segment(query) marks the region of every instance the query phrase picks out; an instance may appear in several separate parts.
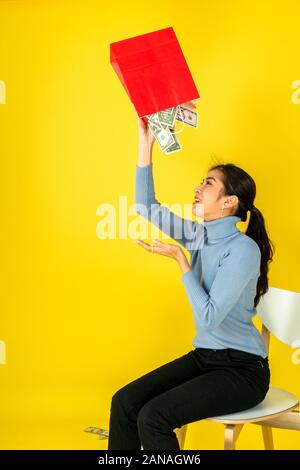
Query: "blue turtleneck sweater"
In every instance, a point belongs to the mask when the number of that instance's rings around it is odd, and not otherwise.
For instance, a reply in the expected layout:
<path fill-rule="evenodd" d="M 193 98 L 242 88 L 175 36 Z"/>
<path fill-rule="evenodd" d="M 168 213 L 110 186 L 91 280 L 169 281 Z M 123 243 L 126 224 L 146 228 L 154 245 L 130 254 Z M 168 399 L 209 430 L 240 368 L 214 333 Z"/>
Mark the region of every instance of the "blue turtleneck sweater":
<path fill-rule="evenodd" d="M 196 333 L 192 343 L 194 347 L 218 349 L 231 348 L 241 350 L 266 357 L 267 353 L 261 334 L 252 322 L 252 318 L 256 313 L 254 306 L 257 281 L 260 274 L 260 263 L 261 255 L 260 250 L 256 242 L 237 228 L 236 223 L 242 219 L 236 216 L 228 216 L 209 221 L 199 222 L 181 218 L 159 202 L 155 197 L 152 164 L 142 167 L 136 166 L 136 175 L 135 200 L 137 213 L 146 218 L 161 230 L 180 244 L 190 253 L 190 262 L 191 270 L 182 275 L 181 280 L 192 308 Z"/>

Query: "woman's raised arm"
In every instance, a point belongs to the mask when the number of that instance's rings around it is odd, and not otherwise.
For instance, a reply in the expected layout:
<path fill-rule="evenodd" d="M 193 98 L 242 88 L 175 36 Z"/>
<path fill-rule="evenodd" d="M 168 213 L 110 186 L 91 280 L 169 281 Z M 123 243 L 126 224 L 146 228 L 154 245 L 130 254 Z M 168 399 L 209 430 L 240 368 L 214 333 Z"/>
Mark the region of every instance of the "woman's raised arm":
<path fill-rule="evenodd" d="M 136 212 L 147 219 L 170 237 L 174 239 L 188 250 L 193 239 L 196 222 L 186 219 L 180 217 L 159 202 L 155 196 L 152 168 L 152 151 L 154 138 L 147 124 L 140 118 L 138 118 L 139 143 L 138 150 L 138 162 L 136 168 L 135 197 Z"/>

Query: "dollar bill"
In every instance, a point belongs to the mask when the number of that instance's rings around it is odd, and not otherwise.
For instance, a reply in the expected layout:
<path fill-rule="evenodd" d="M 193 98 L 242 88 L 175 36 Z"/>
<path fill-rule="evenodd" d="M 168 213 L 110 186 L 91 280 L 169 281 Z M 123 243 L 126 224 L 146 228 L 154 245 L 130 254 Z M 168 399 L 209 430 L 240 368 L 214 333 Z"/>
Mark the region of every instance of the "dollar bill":
<path fill-rule="evenodd" d="M 165 124 L 171 127 L 173 127 L 178 109 L 177 105 L 176 107 L 172 107 L 162 111 L 158 112 L 158 118 L 160 123 Z"/>
<path fill-rule="evenodd" d="M 174 107 L 163 111 L 148 115 L 147 117 L 151 122 L 159 127 L 164 127 L 168 126 L 169 127 L 173 127 L 175 122 L 177 112 L 179 108 L 180 107 Z"/>
<path fill-rule="evenodd" d="M 198 117 L 197 112 L 192 110 L 187 106 L 181 105 L 166 109 L 162 111 L 148 115 L 148 124 L 152 133 L 158 142 L 162 151 L 167 154 L 182 150 L 182 147 L 178 139 L 175 134 L 175 124 L 176 120 L 187 124 L 193 127 L 197 127 L 198 123 Z"/>
<path fill-rule="evenodd" d="M 148 119 L 154 124 L 157 124 L 159 127 L 160 123 L 158 116 L 158 113 L 153 113 L 155 114 L 148 115 Z"/>
<path fill-rule="evenodd" d="M 172 107 L 162 111 L 152 114 L 148 116 L 148 119 L 155 124 L 162 125 L 167 125 L 171 127 L 173 127 L 178 109 L 178 106 L 174 107 Z"/>
<path fill-rule="evenodd" d="M 196 128 L 198 124 L 198 116 L 197 112 L 193 111 L 192 110 L 188 108 L 183 106 L 179 106 L 179 109 L 176 116 L 176 120 L 183 122 L 191 126 Z"/>
<path fill-rule="evenodd" d="M 182 148 L 178 140 L 174 134 L 173 133 L 175 132 L 175 128 L 173 127 L 169 127 L 168 125 L 164 124 L 161 123 L 160 125 L 160 129 L 161 127 L 172 134 L 174 141 L 174 143 L 172 144 L 163 151 L 166 153 L 170 153 L 181 150 Z M 151 121 L 152 123 L 157 122 L 154 117 L 154 120 Z"/>
<path fill-rule="evenodd" d="M 149 127 L 152 133 L 158 142 L 160 147 L 162 151 L 164 151 L 171 145 L 175 143 L 175 140 L 173 136 L 169 131 L 167 128 L 163 129 L 155 125 L 153 122 L 149 121 Z"/>
<path fill-rule="evenodd" d="M 173 133 L 175 132 L 175 128 L 173 127 L 171 127 L 166 124 L 160 124 L 160 128 L 166 129 L 168 132 Z"/>
<path fill-rule="evenodd" d="M 99 435 L 99 439 L 108 439 L 109 435 L 109 431 L 101 428 L 93 427 L 89 427 L 83 430 L 86 432 L 88 432 L 90 433 Z"/>
<path fill-rule="evenodd" d="M 182 150 L 182 147 L 179 141 L 175 135 L 173 135 L 174 140 L 175 140 L 174 144 L 171 145 L 163 152 L 167 154 L 174 153 L 174 152 Z"/>

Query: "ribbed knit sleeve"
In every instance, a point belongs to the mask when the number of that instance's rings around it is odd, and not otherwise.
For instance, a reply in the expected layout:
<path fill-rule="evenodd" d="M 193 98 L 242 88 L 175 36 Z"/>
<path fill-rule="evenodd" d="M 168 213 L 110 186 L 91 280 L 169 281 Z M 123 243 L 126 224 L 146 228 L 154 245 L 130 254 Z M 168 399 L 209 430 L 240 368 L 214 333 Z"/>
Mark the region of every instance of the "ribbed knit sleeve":
<path fill-rule="evenodd" d="M 170 237 L 172 238 L 189 250 L 192 241 L 194 237 L 195 226 L 195 222 L 190 220 L 181 218 L 169 209 L 161 204 L 155 197 L 154 182 L 153 177 L 152 164 L 142 167 L 136 166 L 135 195 L 135 208 L 138 214 L 147 219 Z"/>
<path fill-rule="evenodd" d="M 219 326 L 226 316 L 237 302 L 243 291 L 252 278 L 258 277 L 260 270 L 260 260 L 261 256 L 259 247 L 255 244 L 246 242 L 234 245 L 223 258 L 220 262 L 217 272 L 209 292 L 206 291 L 199 281 L 195 272 L 191 270 L 183 274 L 181 278 L 188 298 L 193 311 L 195 323 L 200 329 L 209 331 L 214 329 Z"/>

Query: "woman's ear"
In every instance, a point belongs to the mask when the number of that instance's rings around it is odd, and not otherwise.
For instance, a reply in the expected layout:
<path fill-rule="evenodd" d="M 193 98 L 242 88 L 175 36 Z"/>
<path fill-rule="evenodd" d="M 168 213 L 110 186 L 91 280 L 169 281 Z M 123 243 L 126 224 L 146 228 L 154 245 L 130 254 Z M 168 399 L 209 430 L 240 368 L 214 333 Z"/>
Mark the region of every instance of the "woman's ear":
<path fill-rule="evenodd" d="M 233 195 L 229 197 L 224 201 L 225 208 L 234 208 L 238 206 L 239 200 L 237 196 Z"/>

